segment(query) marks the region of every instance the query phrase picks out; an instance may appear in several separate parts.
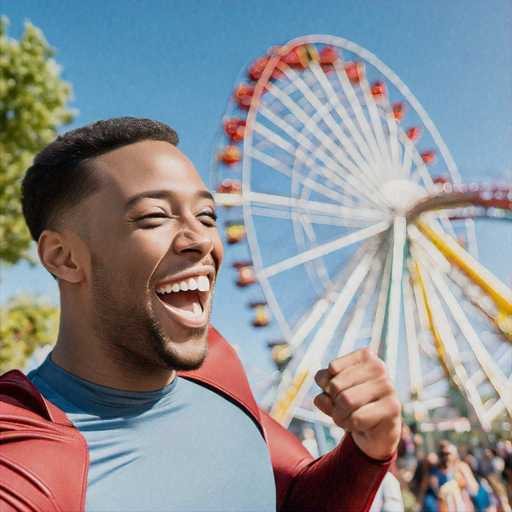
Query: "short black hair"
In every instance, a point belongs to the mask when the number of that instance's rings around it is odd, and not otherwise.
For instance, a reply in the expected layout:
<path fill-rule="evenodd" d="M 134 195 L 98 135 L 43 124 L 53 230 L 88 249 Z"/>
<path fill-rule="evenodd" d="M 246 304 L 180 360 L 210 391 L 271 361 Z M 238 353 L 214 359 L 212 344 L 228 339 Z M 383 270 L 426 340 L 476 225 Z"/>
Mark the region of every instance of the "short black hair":
<path fill-rule="evenodd" d="M 52 143 L 37 154 L 32 165 L 27 171 L 21 185 L 21 198 L 23 213 L 33 239 L 37 242 L 44 229 L 56 229 L 59 218 L 59 214 L 78 204 L 99 188 L 100 182 L 91 165 L 86 165 L 89 161 L 104 154 L 124 146 L 147 140 L 165 141 L 177 147 L 179 140 L 177 133 L 165 123 L 143 118 L 122 117 L 98 121 L 67 132 L 60 136 Z"/>

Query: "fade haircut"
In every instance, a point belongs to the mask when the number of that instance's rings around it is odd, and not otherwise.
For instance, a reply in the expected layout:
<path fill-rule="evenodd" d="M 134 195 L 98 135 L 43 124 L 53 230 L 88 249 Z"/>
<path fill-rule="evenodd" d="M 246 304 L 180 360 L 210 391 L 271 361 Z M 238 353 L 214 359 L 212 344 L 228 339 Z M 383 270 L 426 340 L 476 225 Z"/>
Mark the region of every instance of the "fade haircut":
<path fill-rule="evenodd" d="M 147 140 L 165 141 L 177 147 L 179 139 L 177 133 L 165 123 L 143 118 L 122 117 L 99 121 L 65 133 L 36 155 L 32 166 L 28 169 L 22 182 L 22 209 L 28 227 L 34 240 L 38 241 L 41 234 L 45 229 L 57 229 L 62 217 L 67 217 L 66 213 L 98 189 L 100 185 L 100 177 L 89 162 L 97 157 L 124 146 Z"/>

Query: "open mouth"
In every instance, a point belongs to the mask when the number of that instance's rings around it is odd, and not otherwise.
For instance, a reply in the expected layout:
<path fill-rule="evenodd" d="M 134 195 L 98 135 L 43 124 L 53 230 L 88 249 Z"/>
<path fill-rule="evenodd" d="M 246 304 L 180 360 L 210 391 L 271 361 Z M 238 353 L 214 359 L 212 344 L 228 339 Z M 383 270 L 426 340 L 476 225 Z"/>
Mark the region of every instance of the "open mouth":
<path fill-rule="evenodd" d="M 158 297 L 172 317 L 179 322 L 192 327 L 202 325 L 207 321 L 205 309 L 210 290 L 210 281 L 206 275 L 199 275 L 178 281 L 170 282 L 156 286 L 156 293 Z"/>

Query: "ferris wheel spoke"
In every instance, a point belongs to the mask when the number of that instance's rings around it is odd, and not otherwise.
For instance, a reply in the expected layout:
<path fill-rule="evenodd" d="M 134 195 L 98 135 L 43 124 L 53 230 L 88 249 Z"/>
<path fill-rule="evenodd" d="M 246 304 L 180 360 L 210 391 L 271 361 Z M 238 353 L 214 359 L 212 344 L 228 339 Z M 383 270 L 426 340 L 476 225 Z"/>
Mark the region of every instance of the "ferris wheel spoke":
<path fill-rule="evenodd" d="M 462 364 L 460 354 L 449 323 L 441 303 L 437 295 L 434 290 L 428 274 L 423 265 L 420 253 L 412 246 L 411 251 L 415 260 L 420 278 L 432 332 L 436 341 L 440 360 L 445 367 L 451 383 L 459 389 L 475 413 L 484 431 L 490 430 L 490 425 L 485 419 L 485 408 L 476 388 L 469 379 L 467 372 Z"/>
<path fill-rule="evenodd" d="M 423 262 L 426 266 L 433 282 L 450 311 L 460 330 L 467 341 L 477 361 L 485 374 L 486 378 L 491 384 L 498 395 L 506 404 L 510 404 L 512 398 L 510 389 L 507 385 L 507 380 L 500 368 L 489 354 L 468 320 L 456 297 L 453 295 L 443 277 L 428 260 L 428 255 L 423 255 Z M 507 406 L 510 415 L 512 413 L 512 406 Z"/>
<path fill-rule="evenodd" d="M 372 221 L 365 221 L 358 219 L 349 219 L 341 217 L 340 218 L 310 213 L 308 213 L 307 219 L 310 224 L 315 225 L 315 224 L 337 226 L 349 228 L 359 228 L 367 226 Z M 255 206 L 251 206 L 251 213 L 256 216 L 272 217 L 273 218 L 294 220 L 300 214 L 291 210 L 283 210 L 272 208 L 266 208 Z"/>
<path fill-rule="evenodd" d="M 411 224 L 408 229 L 410 240 L 421 247 L 424 253 L 428 254 L 430 259 L 434 262 L 437 269 L 445 274 L 462 292 L 468 302 L 477 310 L 484 313 L 487 317 L 495 323 L 500 331 L 502 331 L 506 338 L 510 338 L 509 333 L 506 327 L 506 315 L 503 320 L 503 313 L 501 313 L 491 298 L 488 295 L 486 300 L 482 300 L 482 295 L 478 293 L 475 297 L 475 288 L 472 281 L 468 279 L 467 274 L 460 270 L 460 267 L 452 264 L 446 254 L 438 250 L 435 244 L 415 226 Z M 476 289 L 481 290 L 478 285 Z"/>
<path fill-rule="evenodd" d="M 376 200 L 375 196 L 370 192 L 361 190 L 361 183 L 351 175 L 343 171 L 341 167 L 324 152 L 320 146 L 316 146 L 301 133 L 277 116 L 272 111 L 261 105 L 260 110 L 261 114 L 290 136 L 293 140 L 297 140 L 304 149 L 320 160 L 327 167 L 320 167 L 322 173 L 325 177 L 337 185 L 345 192 L 349 192 L 351 196 L 358 198 L 362 202 L 375 204 Z M 268 140 L 273 140 L 274 143 L 309 167 L 317 167 L 314 161 L 305 154 L 297 150 L 296 147 L 282 139 L 268 128 L 256 122 L 254 127 L 259 134 L 263 132 Z"/>
<path fill-rule="evenodd" d="M 306 92 L 310 101 L 311 101 L 319 108 L 314 111 L 318 114 L 323 113 L 321 117 L 324 121 L 330 120 L 330 129 L 338 138 L 340 143 L 342 143 L 353 160 L 358 166 L 354 165 L 340 150 L 340 149 L 320 128 L 315 120 L 300 107 L 292 98 L 270 83 L 267 86 L 268 91 L 286 106 L 289 110 L 308 130 L 320 143 L 325 145 L 354 176 L 364 178 L 363 181 L 359 178 L 363 186 L 367 186 L 366 184 L 368 177 L 372 178 L 377 188 L 372 193 L 378 193 L 380 183 L 374 179 L 372 170 L 361 156 L 350 140 L 340 129 L 328 112 L 324 112 L 326 107 L 320 103 L 316 97 L 309 88 L 298 76 L 295 72 L 290 70 L 289 73 L 293 73 L 294 80 L 303 87 L 302 93 Z M 366 173 L 360 170 L 366 168 Z M 265 107 L 262 103 L 260 110 Z"/>
<path fill-rule="evenodd" d="M 475 260 L 479 261 L 478 249 L 476 241 L 476 237 L 475 224 L 473 219 L 466 219 L 466 227 L 468 238 L 468 252 Z"/>
<path fill-rule="evenodd" d="M 339 63 L 335 63 L 334 66 L 337 77 L 354 112 L 357 121 L 362 130 L 363 133 L 374 156 L 374 161 L 379 162 L 384 176 L 385 162 L 374 133 L 363 110 L 356 93 L 348 77 L 345 69 L 343 65 Z"/>
<path fill-rule="evenodd" d="M 374 293 L 376 284 L 380 275 L 382 269 L 383 263 L 380 258 L 375 257 L 376 261 L 373 265 L 364 283 L 362 292 L 359 297 L 354 307 L 353 313 L 340 346 L 337 357 L 340 357 L 354 350 L 355 343 L 360 332 L 363 321 L 366 314 L 369 302 Z"/>
<path fill-rule="evenodd" d="M 360 85 L 363 92 L 370 118 L 377 141 L 385 166 L 387 173 L 390 178 L 393 176 L 393 165 L 387 144 L 385 138 L 383 127 L 375 100 L 371 92 L 368 82 L 365 79 L 361 81 Z"/>
<path fill-rule="evenodd" d="M 404 148 L 402 164 L 401 171 L 401 178 L 408 179 L 411 171 L 411 167 L 413 160 L 413 155 L 416 150 L 414 145 L 404 132 L 400 132 L 400 140 Z"/>
<path fill-rule="evenodd" d="M 422 372 L 421 361 L 418 342 L 416 332 L 414 309 L 414 297 L 411 283 L 405 274 L 402 280 L 402 288 L 404 309 L 405 331 L 405 338 L 407 346 L 407 350 L 409 367 L 409 377 L 411 396 L 421 399 L 424 387 L 422 376 Z"/>
<path fill-rule="evenodd" d="M 394 177 L 397 179 L 401 177 L 401 173 L 402 167 L 399 141 L 397 123 L 393 114 L 390 106 L 388 101 L 386 101 L 387 108 L 384 113 L 387 124 L 388 125 L 389 137 L 388 137 L 391 154 L 392 168 Z"/>
<path fill-rule="evenodd" d="M 307 250 L 306 240 L 304 235 L 305 233 L 310 244 L 316 246 L 317 242 L 316 235 L 314 230 L 306 215 L 300 213 L 294 217 L 293 225 L 300 252 Z M 326 289 L 331 283 L 324 263 L 322 259 L 317 259 L 312 262 L 306 264 L 305 267 L 318 293 L 321 293 L 321 287 L 316 283 L 315 274 L 320 278 L 321 284 Z"/>
<path fill-rule="evenodd" d="M 347 218 L 367 221 L 368 222 L 376 222 L 382 219 L 383 215 L 373 209 L 344 207 L 336 204 L 320 202 L 319 201 L 298 199 L 292 197 L 249 191 L 244 194 L 244 199 L 254 206 L 264 206 L 269 205 L 284 208 L 288 208 L 296 213 L 321 214 L 325 216 L 329 215 L 336 218 Z"/>
<path fill-rule="evenodd" d="M 293 351 L 305 340 L 315 326 L 319 325 L 320 320 L 330 304 L 335 301 L 340 289 L 345 286 L 348 280 L 365 254 L 372 250 L 377 252 L 378 244 L 372 246 L 364 243 L 355 253 L 341 273 L 333 279 L 334 283 L 330 288 L 326 290 L 323 296 L 315 302 L 314 306 L 307 312 L 303 316 L 298 322 L 292 338 L 289 343 Z"/>
<path fill-rule="evenodd" d="M 389 222 L 383 221 L 366 228 L 356 231 L 345 236 L 319 246 L 275 264 L 263 269 L 262 273 L 265 277 L 269 277 L 290 269 L 309 261 L 324 256 L 340 249 L 354 244 L 379 234 L 389 228 Z"/>
<path fill-rule="evenodd" d="M 341 102 L 331 83 L 326 76 L 320 65 L 315 62 L 311 62 L 310 68 L 325 92 L 329 101 L 345 124 L 350 134 L 355 142 L 358 146 L 368 165 L 373 172 L 377 173 L 376 169 L 381 169 L 373 155 L 367 142 L 362 136 L 360 131 L 356 126 L 346 109 Z"/>
<path fill-rule="evenodd" d="M 350 177 L 342 177 L 339 173 L 335 173 L 333 169 L 342 169 L 319 148 L 313 149 L 313 154 L 326 165 L 320 167 L 310 158 L 306 154 L 271 130 L 258 122 L 254 122 L 254 128 L 255 132 L 272 141 L 275 145 L 295 158 L 310 168 L 317 169 L 317 173 L 323 175 L 327 179 L 336 184 L 345 192 L 356 198 L 360 201 L 366 204 L 369 202 L 375 204 L 374 198 L 369 195 L 352 184 Z M 291 178 L 299 179 L 296 172 L 295 176 L 291 175 Z"/>
<path fill-rule="evenodd" d="M 500 329 L 510 333 L 512 329 L 509 324 L 512 313 L 512 305 L 510 298 L 512 295 L 512 291 L 501 282 L 490 272 L 478 262 L 471 257 L 456 241 L 442 233 L 442 231 L 433 224 L 428 224 L 420 220 L 416 220 L 416 225 L 419 229 L 449 261 L 453 262 L 466 276 L 470 280 L 477 285 L 492 298 L 498 308 L 499 316 L 496 320 L 497 325 Z"/>
<path fill-rule="evenodd" d="M 391 251 L 386 251 L 386 246 L 389 242 L 389 236 L 387 240 L 383 242 L 381 250 L 387 252 L 386 256 L 384 269 L 381 278 L 380 287 L 374 319 L 371 338 L 370 341 L 370 348 L 380 354 L 381 352 L 381 342 L 383 338 L 384 322 L 386 312 L 390 281 L 391 281 L 391 264 L 392 260 L 391 255 Z"/>
<path fill-rule="evenodd" d="M 349 305 L 369 271 L 376 251 L 369 251 L 366 255 L 362 258 L 343 289 L 327 314 L 323 323 L 309 345 L 305 354 L 295 371 L 294 376 L 290 384 L 278 394 L 275 407 L 271 410 L 271 416 L 286 427 L 291 420 L 301 398 L 303 398 L 312 384 L 323 357 L 332 342 L 337 329 Z"/>
<path fill-rule="evenodd" d="M 355 202 L 347 196 L 340 193 L 320 183 L 316 182 L 312 179 L 296 173 L 289 167 L 284 164 L 279 160 L 253 147 L 253 148 L 246 150 L 247 155 L 256 160 L 274 169 L 283 174 L 292 180 L 297 180 L 305 187 L 310 188 L 328 199 L 335 201 L 343 205 L 349 204 L 352 206 L 358 206 Z M 311 170 L 316 173 L 321 173 L 326 171 L 312 168 Z"/>
<path fill-rule="evenodd" d="M 375 191 L 379 190 L 377 185 L 380 185 L 368 162 L 343 131 L 330 113 L 326 111 L 326 105 L 322 103 L 307 84 L 301 79 L 297 73 L 288 66 L 284 64 L 277 66 L 287 75 L 290 80 L 296 83 L 297 87 L 318 114 L 322 114 L 322 119 L 329 127 L 332 133 L 335 134 L 339 142 L 345 149 L 347 153 L 366 176 L 373 180 L 377 187 Z M 330 150 L 335 154 L 341 163 L 345 165 L 346 158 L 340 152 L 336 145 Z M 315 123 L 314 129 L 318 130 L 318 124 Z M 330 101 L 328 104 L 332 110 L 333 106 Z M 307 127 L 311 120 L 304 123 Z"/>
<path fill-rule="evenodd" d="M 507 410 L 510 416 L 510 407 L 509 409 L 508 404 L 505 400 L 501 399 L 495 402 L 489 409 L 488 408 L 484 414 L 485 420 L 489 423 L 497 418 L 501 414 L 503 410 Z M 511 383 L 509 380 L 509 388 L 511 387 Z"/>
<path fill-rule="evenodd" d="M 422 181 L 429 192 L 433 192 L 435 190 L 435 186 L 432 178 L 429 173 L 425 163 L 417 152 L 414 152 L 412 155 L 413 162 L 416 167 L 411 173 L 409 179 L 414 182 L 418 183 Z"/>
<path fill-rule="evenodd" d="M 280 94 L 280 90 L 269 84 L 268 89 L 271 94 L 276 94 L 296 117 L 302 122 L 304 126 L 320 143 L 320 145 L 315 145 L 303 134 L 284 121 L 284 120 L 262 104 L 259 109 L 260 113 L 270 121 L 287 133 L 295 140 L 300 140 L 301 144 L 325 165 L 353 186 L 353 190 L 360 190 L 371 202 L 375 202 L 375 195 L 381 194 L 378 188 L 370 189 L 362 171 L 349 159 L 348 159 L 336 144 L 319 128 L 314 119 L 310 117 L 288 96 Z M 258 132 L 265 136 L 269 140 L 273 140 L 278 135 L 271 131 L 267 132 L 268 129 L 256 121 L 255 128 L 259 128 Z M 322 148 L 327 147 L 338 160 L 340 164 L 333 160 Z"/>
<path fill-rule="evenodd" d="M 385 358 L 388 368 L 388 373 L 391 380 L 395 381 L 396 377 L 397 356 L 399 333 L 399 323 L 402 300 L 401 290 L 402 277 L 404 262 L 404 256 L 406 244 L 406 221 L 404 217 L 399 216 L 394 219 L 391 264 L 391 274 L 389 292 L 389 296 L 386 308 L 386 322 L 387 328 L 385 332 Z"/>
<path fill-rule="evenodd" d="M 438 210 L 435 212 L 430 212 L 425 215 L 426 218 L 432 218 L 437 217 L 437 219 L 443 227 L 445 232 L 455 240 L 457 240 L 457 235 L 449 219 L 447 211 L 442 210 Z"/>

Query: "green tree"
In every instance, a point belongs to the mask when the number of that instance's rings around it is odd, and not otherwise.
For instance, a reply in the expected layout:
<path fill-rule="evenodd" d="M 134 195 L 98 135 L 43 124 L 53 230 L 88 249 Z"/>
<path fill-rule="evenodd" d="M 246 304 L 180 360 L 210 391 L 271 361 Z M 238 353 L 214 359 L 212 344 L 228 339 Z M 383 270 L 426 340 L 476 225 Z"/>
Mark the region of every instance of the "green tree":
<path fill-rule="evenodd" d="M 28 252 L 31 242 L 31 237 L 23 218 L 20 202 L 20 183 L 35 154 L 55 138 L 60 127 L 71 122 L 75 112 L 68 108 L 68 102 L 72 100 L 72 87 L 60 77 L 61 69 L 53 58 L 55 52 L 44 37 L 43 33 L 29 22 L 25 23 L 24 32 L 20 41 L 10 38 L 7 33 L 8 19 L 2 15 L 0 22 L 0 191 L 1 211 L 0 220 L 2 235 L 0 243 L 0 258 L 2 262 L 12 264 L 23 258 L 31 261 Z"/>
<path fill-rule="evenodd" d="M 8 19 L 2 15 L 0 21 L 0 225 L 1 229 L 0 246 L 0 260 L 2 264 L 14 264 L 23 259 L 31 261 L 28 251 L 32 241 L 22 214 L 20 199 L 20 184 L 24 174 L 38 151 L 54 140 L 60 128 L 72 121 L 75 112 L 67 107 L 72 98 L 72 87 L 60 77 L 61 69 L 53 58 L 54 52 L 39 29 L 27 21 L 20 42 L 11 38 L 7 34 Z M 23 367 L 37 347 L 55 342 L 57 336 L 59 313 L 58 309 L 33 297 L 17 297 L 4 304 L 0 311 L 0 334 L 1 338 L 0 371 Z"/>
<path fill-rule="evenodd" d="M 58 334 L 59 313 L 58 309 L 42 301 L 29 297 L 18 297 L 10 300 L 0 311 L 0 336 L 2 343 L 0 354 L 0 373 L 16 368 L 22 368 L 36 349 L 41 346 L 54 343 Z"/>

